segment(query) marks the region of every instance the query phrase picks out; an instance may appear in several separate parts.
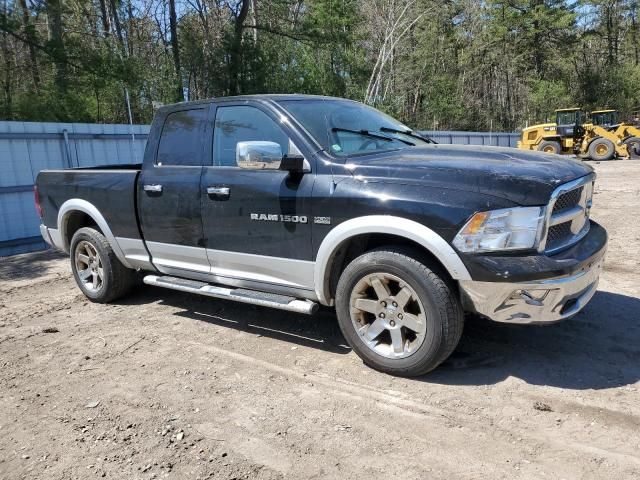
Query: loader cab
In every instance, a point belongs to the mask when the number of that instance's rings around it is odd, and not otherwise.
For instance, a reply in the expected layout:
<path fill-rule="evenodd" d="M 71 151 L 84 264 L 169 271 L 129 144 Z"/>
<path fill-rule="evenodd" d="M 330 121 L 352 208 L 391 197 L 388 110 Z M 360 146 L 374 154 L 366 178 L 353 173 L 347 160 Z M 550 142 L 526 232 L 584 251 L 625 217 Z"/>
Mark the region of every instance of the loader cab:
<path fill-rule="evenodd" d="M 606 128 L 614 126 L 620 124 L 619 117 L 619 112 L 615 110 L 600 110 L 596 111 L 591 111 L 591 124 L 599 126 Z"/>
<path fill-rule="evenodd" d="M 567 109 L 559 109 L 555 111 L 556 115 L 556 131 L 559 136 L 565 138 L 581 138 L 584 134 L 584 129 L 583 125 L 586 119 L 586 115 L 585 112 L 578 108 L 569 108 Z"/>

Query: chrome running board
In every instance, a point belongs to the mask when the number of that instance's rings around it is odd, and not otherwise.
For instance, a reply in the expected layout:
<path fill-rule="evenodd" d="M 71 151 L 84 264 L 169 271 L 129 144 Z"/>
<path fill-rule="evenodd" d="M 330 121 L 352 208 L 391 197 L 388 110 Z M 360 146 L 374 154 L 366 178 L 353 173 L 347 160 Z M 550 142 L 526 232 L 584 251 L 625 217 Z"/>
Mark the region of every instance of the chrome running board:
<path fill-rule="evenodd" d="M 145 284 L 191 293 L 256 305 L 284 310 L 310 315 L 316 312 L 318 308 L 318 304 L 309 300 L 298 299 L 293 297 L 282 295 L 239 288 L 230 288 L 182 278 L 168 276 L 146 275 L 143 280 Z"/>

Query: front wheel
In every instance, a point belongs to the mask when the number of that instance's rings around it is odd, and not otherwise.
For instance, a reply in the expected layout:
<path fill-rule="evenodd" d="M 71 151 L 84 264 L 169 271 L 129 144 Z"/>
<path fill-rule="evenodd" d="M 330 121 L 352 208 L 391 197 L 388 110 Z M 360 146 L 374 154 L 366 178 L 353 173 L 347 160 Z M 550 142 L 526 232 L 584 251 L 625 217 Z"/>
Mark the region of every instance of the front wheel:
<path fill-rule="evenodd" d="M 556 154 L 561 154 L 561 146 L 559 142 L 555 141 L 548 141 L 546 140 L 541 142 L 538 146 L 538 150 L 545 153 Z"/>
<path fill-rule="evenodd" d="M 463 312 L 452 285 L 444 277 L 419 260 L 413 251 L 389 247 L 365 253 L 351 262 L 341 275 L 336 292 L 336 309 L 340 328 L 348 343 L 367 365 L 384 372 L 402 376 L 415 376 L 424 374 L 434 369 L 450 355 L 458 344 L 463 328 Z"/>
<path fill-rule="evenodd" d="M 72 271 L 77 284 L 87 298 L 93 302 L 102 303 L 107 303 L 125 295 L 135 283 L 135 272 L 125 267 L 118 259 L 109 243 L 102 233 L 93 228 L 85 227 L 79 229 L 74 235 L 71 242 L 70 250 Z"/>
<path fill-rule="evenodd" d="M 640 137 L 630 137 L 624 141 L 625 146 L 626 145 L 630 160 L 631 159 L 640 159 Z"/>
<path fill-rule="evenodd" d="M 616 151 L 613 142 L 605 138 L 599 137 L 592 141 L 588 149 L 589 157 L 593 160 L 600 161 L 604 161 L 611 160 L 614 156 Z"/>

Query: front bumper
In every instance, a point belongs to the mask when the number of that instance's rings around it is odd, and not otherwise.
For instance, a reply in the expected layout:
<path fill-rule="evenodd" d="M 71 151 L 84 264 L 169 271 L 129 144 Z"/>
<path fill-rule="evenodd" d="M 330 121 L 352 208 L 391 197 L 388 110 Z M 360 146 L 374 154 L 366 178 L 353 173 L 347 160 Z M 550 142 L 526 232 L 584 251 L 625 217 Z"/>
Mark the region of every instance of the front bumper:
<path fill-rule="evenodd" d="M 474 280 L 459 281 L 464 310 L 477 313 L 499 322 L 525 324 L 547 324 L 563 320 L 576 314 L 586 305 L 596 292 L 599 278 L 603 265 L 607 242 L 606 230 L 593 222 L 591 232 L 571 249 L 553 256 L 521 257 L 489 257 L 479 258 L 475 269 L 471 269 Z M 487 281 L 491 273 L 492 281 Z M 490 273 L 489 265 L 493 269 Z"/>
<path fill-rule="evenodd" d="M 602 258 L 588 269 L 568 277 L 555 278 L 527 283 L 509 283 L 464 281 L 460 281 L 465 307 L 498 322 L 526 324 L 547 324 L 563 320 L 576 314 L 586 305 L 596 292 L 599 278 L 603 263 Z"/>

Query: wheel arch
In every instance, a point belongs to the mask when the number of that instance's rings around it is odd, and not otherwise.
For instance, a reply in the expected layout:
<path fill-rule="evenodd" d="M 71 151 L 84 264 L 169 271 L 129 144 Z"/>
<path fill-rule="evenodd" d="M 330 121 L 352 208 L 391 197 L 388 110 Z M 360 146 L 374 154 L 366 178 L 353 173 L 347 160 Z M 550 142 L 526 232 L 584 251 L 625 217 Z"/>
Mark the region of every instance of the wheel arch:
<path fill-rule="evenodd" d="M 124 254 L 110 228 L 106 220 L 99 210 L 92 204 L 86 200 L 74 198 L 68 200 L 63 203 L 58 212 L 57 223 L 60 239 L 62 249 L 69 254 L 71 240 L 75 231 L 82 227 L 94 225 L 106 238 L 117 257 L 124 266 L 129 268 L 133 268 L 126 259 Z M 86 223 L 85 219 L 90 219 L 92 223 Z"/>
<path fill-rule="evenodd" d="M 333 301 L 332 282 L 332 276 L 336 275 L 336 270 L 344 266 L 344 261 L 348 254 L 348 248 L 359 241 L 373 237 L 379 244 L 382 238 L 399 239 L 405 244 L 419 248 L 424 254 L 436 260 L 443 269 L 454 280 L 471 280 L 470 275 L 457 253 L 439 234 L 427 227 L 417 222 L 401 217 L 381 215 L 371 215 L 348 220 L 333 228 L 322 242 L 317 253 L 314 271 L 314 283 L 318 300 L 325 305 L 331 305 Z M 368 249 L 360 249 L 362 254 Z"/>

